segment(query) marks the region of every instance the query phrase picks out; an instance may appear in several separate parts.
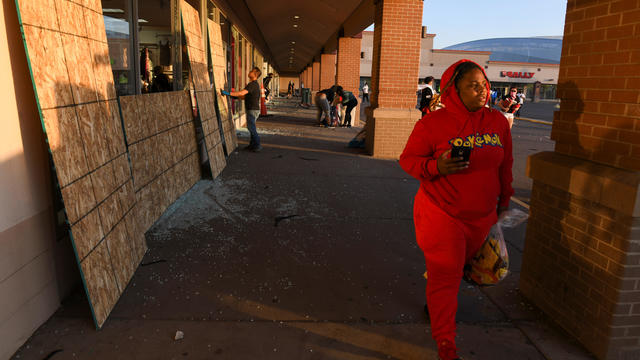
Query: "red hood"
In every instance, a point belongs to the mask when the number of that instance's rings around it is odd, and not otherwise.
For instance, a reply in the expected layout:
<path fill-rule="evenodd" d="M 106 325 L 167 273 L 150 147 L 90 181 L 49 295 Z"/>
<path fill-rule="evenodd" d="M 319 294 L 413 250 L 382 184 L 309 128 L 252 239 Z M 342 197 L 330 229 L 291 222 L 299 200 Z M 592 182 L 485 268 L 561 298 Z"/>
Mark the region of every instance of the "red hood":
<path fill-rule="evenodd" d="M 441 95 L 441 102 L 449 109 L 464 110 L 465 112 L 469 112 L 462 102 L 458 94 L 455 83 L 452 83 Z M 478 68 L 482 70 L 483 74 L 487 80 L 487 95 L 485 105 L 490 101 L 490 83 L 483 68 L 473 61 L 466 59 L 462 59 L 450 66 L 442 75 L 440 85 L 443 89 L 453 76 L 457 66 L 465 62 L 470 62 L 478 65 Z"/>

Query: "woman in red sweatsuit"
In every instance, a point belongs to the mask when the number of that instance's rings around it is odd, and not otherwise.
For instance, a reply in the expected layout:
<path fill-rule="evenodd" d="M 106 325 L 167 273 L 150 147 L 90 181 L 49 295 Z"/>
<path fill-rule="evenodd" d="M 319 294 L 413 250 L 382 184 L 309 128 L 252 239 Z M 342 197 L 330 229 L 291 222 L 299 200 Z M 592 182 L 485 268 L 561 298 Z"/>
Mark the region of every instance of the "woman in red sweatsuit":
<path fill-rule="evenodd" d="M 414 220 L 417 242 L 424 253 L 428 278 L 426 290 L 426 295 L 433 336 L 437 343 L 440 359 L 447 360 L 458 358 L 455 344 L 457 297 L 465 263 L 479 250 L 492 225 L 496 223 L 498 213 L 506 210 L 512 193 L 512 145 L 509 125 L 505 117 L 498 111 L 485 106 L 489 99 L 490 84 L 482 68 L 471 60 L 462 60 L 447 68 L 440 81 L 443 88 L 440 100 L 445 107 L 427 114 L 416 124 L 400 158 L 399 164 L 407 173 L 420 180 L 420 187 L 415 197 L 414 208 Z M 450 157 L 452 145 L 471 148 L 469 161 Z M 431 104 L 436 105 L 438 99 Z"/>

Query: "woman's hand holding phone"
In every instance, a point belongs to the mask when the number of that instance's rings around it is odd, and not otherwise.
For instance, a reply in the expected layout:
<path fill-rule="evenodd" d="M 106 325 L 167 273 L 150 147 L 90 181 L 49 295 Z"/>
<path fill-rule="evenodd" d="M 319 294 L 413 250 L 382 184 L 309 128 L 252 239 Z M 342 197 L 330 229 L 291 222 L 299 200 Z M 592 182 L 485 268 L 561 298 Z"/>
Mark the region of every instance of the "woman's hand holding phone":
<path fill-rule="evenodd" d="M 469 164 L 469 161 L 466 161 L 462 158 L 455 158 L 449 157 L 451 150 L 449 149 L 440 155 L 440 156 L 437 160 L 437 166 L 438 170 L 441 175 L 446 175 L 453 174 L 468 168 Z"/>

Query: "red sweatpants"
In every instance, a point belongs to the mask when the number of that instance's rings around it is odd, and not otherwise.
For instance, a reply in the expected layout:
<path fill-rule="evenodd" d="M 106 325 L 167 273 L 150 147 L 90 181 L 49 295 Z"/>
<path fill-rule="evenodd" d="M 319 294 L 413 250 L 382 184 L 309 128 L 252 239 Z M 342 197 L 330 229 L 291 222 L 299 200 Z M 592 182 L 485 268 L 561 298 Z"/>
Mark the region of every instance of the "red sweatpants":
<path fill-rule="evenodd" d="M 436 342 L 447 340 L 455 343 L 456 328 L 455 319 L 458 304 L 457 297 L 465 263 L 476 253 L 483 243 L 491 227 L 497 221 L 497 213 L 492 213 L 485 217 L 470 221 L 466 220 L 462 221 L 453 217 L 442 210 L 420 189 L 415 197 L 414 208 L 414 220 L 417 242 L 424 254 L 426 263 L 427 275 L 426 299 L 431 322 L 432 336 Z"/>

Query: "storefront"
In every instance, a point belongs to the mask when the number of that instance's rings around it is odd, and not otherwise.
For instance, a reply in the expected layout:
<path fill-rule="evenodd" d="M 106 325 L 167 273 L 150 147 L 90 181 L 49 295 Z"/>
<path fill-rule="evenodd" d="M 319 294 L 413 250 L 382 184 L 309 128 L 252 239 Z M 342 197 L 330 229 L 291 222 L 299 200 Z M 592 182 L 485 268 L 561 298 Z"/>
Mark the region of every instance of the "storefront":
<path fill-rule="evenodd" d="M 437 35 L 433 34 L 423 33 L 421 43 L 421 52 L 419 82 L 428 76 L 433 76 L 438 89 L 440 78 L 446 69 L 452 64 L 461 59 L 469 59 L 483 66 L 491 83 L 492 88 L 502 94 L 506 94 L 510 86 L 515 86 L 530 99 L 542 100 L 547 99 L 555 99 L 556 90 L 559 72 L 559 64 L 535 63 L 496 61 L 490 61 L 491 51 L 474 51 L 433 49 L 433 38 Z M 361 87 L 365 81 L 370 82 L 372 61 L 373 37 L 373 32 L 365 31 L 363 34 L 361 56 L 360 79 Z"/>
<path fill-rule="evenodd" d="M 135 0 L 102 0 L 104 22 L 109 48 L 109 53 L 117 94 L 121 96 L 164 91 L 190 89 L 192 85 L 189 76 L 189 62 L 184 48 L 184 40 L 176 8 L 176 1 L 158 0 L 141 1 Z M 260 52 L 211 0 L 186 0 L 189 4 L 199 11 L 201 23 L 207 18 L 221 25 L 223 43 L 227 60 L 227 68 L 229 83 L 224 87 L 228 90 L 245 88 L 247 81 L 247 72 L 256 65 L 263 70 L 263 76 L 272 71 Z M 237 119 L 236 126 L 244 125 L 241 118 L 244 113 L 242 101 L 232 100 L 232 111 Z M 179 47 L 175 46 L 179 41 L 183 46 Z M 212 72 L 211 63 L 208 70 Z"/>
<path fill-rule="evenodd" d="M 496 89 L 499 93 L 506 94 L 510 86 L 515 86 L 521 91 L 531 100 L 534 96 L 538 99 L 555 99 L 559 65 L 555 64 L 529 63 L 505 62 L 489 61 L 485 71 L 491 82 L 492 88 Z"/>

